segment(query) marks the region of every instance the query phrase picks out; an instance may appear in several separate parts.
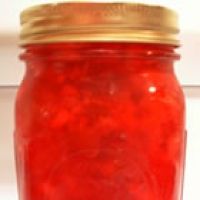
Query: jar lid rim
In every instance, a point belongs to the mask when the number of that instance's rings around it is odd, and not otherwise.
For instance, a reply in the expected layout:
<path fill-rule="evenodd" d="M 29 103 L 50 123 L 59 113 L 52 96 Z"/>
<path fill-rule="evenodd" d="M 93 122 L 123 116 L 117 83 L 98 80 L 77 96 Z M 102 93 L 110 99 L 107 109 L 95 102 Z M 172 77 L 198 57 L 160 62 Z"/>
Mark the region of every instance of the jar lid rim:
<path fill-rule="evenodd" d="M 55 42 L 82 41 L 108 41 L 141 42 L 180 45 L 177 36 L 179 32 L 178 17 L 176 12 L 168 8 L 160 6 L 137 3 L 110 3 L 68 2 L 67 3 L 45 4 L 32 7 L 25 10 L 21 13 L 21 25 L 22 27 L 20 37 L 20 41 L 22 45 L 36 43 L 51 43 Z"/>

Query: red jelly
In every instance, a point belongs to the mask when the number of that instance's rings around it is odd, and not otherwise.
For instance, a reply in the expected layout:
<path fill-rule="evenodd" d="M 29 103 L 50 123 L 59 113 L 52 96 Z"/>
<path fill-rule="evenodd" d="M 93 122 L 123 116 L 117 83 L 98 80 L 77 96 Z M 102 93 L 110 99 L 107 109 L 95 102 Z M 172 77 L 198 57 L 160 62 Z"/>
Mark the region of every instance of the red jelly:
<path fill-rule="evenodd" d="M 185 144 L 185 123 L 184 119 L 185 109 L 183 93 L 174 73 L 173 63 L 179 58 L 175 51 L 177 44 L 148 41 L 145 37 L 143 43 L 135 40 L 128 42 L 112 40 L 108 41 L 97 40 L 71 41 L 65 39 L 59 42 L 53 39 L 48 42 L 42 37 L 36 39 L 27 34 L 22 40 L 25 51 L 21 57 L 27 64 L 26 73 L 18 92 L 16 104 L 16 120 L 15 141 L 16 159 L 20 200 L 180 200 L 182 191 Z M 62 4 L 62 7 L 77 6 L 87 12 L 85 4 Z M 104 5 L 112 6 L 117 4 L 90 4 L 98 7 Z M 40 6 L 34 12 L 39 13 Z M 141 5 L 146 9 L 151 7 Z M 56 9 L 60 5 L 54 5 Z"/>

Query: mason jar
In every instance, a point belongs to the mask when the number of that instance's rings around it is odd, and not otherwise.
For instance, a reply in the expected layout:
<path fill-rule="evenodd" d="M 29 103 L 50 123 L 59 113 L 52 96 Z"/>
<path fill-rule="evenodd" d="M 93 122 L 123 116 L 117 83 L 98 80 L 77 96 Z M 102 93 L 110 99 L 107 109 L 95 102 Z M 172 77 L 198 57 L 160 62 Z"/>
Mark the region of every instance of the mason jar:
<path fill-rule="evenodd" d="M 20 200 L 166 200 L 182 200 L 182 190 L 185 150 L 185 106 L 183 93 L 174 71 L 174 62 L 180 59 L 176 51 L 179 46 L 177 35 L 179 31 L 177 14 L 173 10 L 163 7 L 143 4 L 129 3 L 61 3 L 41 5 L 24 10 L 21 16 L 22 29 L 21 34 L 21 46 L 24 50 L 20 57 L 26 63 L 26 72 L 18 92 L 16 102 L 15 145 L 18 184 Z"/>

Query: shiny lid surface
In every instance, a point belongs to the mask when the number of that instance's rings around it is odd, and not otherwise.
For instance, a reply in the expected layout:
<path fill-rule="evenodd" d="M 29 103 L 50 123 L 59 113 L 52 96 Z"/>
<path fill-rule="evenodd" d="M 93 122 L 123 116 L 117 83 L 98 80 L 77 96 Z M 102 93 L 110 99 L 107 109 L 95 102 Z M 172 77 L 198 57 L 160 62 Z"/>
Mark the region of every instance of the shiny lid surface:
<path fill-rule="evenodd" d="M 164 7 L 133 3 L 70 3 L 46 4 L 33 7 L 27 9 L 21 13 L 21 23 L 22 27 L 20 37 L 21 45 L 30 44 L 51 43 L 62 42 L 77 41 L 81 42 L 88 41 L 112 41 L 131 42 L 154 43 L 180 45 L 176 35 L 179 33 L 178 22 L 178 16 L 174 11 Z"/>

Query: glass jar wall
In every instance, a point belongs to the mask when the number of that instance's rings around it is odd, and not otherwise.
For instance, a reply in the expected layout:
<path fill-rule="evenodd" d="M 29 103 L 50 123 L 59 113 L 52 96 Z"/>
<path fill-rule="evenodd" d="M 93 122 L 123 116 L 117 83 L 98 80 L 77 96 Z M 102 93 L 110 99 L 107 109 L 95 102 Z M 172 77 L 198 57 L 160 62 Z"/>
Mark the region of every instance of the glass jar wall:
<path fill-rule="evenodd" d="M 180 200 L 182 192 L 185 146 L 185 107 L 184 98 L 181 88 L 174 72 L 174 62 L 180 58 L 175 51 L 178 46 L 178 42 L 175 37 L 177 30 L 168 27 L 170 20 L 160 26 L 163 30 L 158 30 L 154 14 L 162 14 L 168 19 L 166 12 L 170 10 L 151 6 L 131 4 L 104 4 L 106 11 L 98 4 L 64 4 L 60 7 L 56 6 L 37 7 L 24 12 L 22 16 L 23 31 L 21 35 L 21 40 L 24 51 L 20 58 L 26 62 L 26 73 L 18 92 L 16 106 L 15 148 L 20 200 L 95 200 Z M 129 12 L 130 16 L 152 15 L 153 20 L 144 18 L 143 22 L 130 19 L 133 26 L 127 26 L 130 22 L 123 22 L 129 17 L 124 17 L 124 9 Z M 48 23 L 44 19 L 47 14 L 53 16 Z M 102 19 L 109 14 L 111 18 L 102 23 Z M 68 18 L 70 10 L 76 15 Z M 107 25 L 114 19 L 115 24 Z M 112 13 L 113 5 L 116 9 L 114 14 Z M 57 23 L 56 32 L 53 28 Z M 138 30 L 138 24 L 143 28 Z M 163 31 L 167 32 L 162 36 Z"/>

